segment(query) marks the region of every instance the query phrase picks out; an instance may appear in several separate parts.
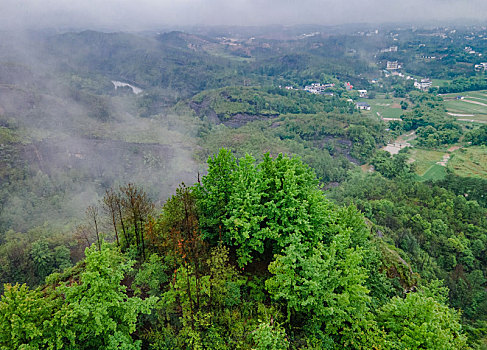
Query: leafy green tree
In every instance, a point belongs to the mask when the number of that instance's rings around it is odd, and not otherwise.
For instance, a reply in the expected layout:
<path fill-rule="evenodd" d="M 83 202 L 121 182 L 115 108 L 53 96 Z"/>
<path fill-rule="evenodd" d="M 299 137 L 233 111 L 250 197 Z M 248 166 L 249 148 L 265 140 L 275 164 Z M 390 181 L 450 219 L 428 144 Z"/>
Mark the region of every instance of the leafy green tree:
<path fill-rule="evenodd" d="M 276 324 L 260 323 L 257 329 L 253 333 L 253 337 L 256 344 L 256 350 L 285 350 L 289 348 L 289 343 L 286 338 L 286 334 L 284 330 L 277 325 Z"/>
<path fill-rule="evenodd" d="M 388 349 L 467 349 L 466 337 L 462 332 L 462 327 L 460 321 L 460 313 L 447 306 L 447 290 L 439 287 L 437 283 L 432 283 L 430 287 L 424 287 L 421 291 L 408 293 L 405 298 L 395 297 L 378 311 L 377 319 L 379 326 L 383 327 L 386 333 L 386 340 Z"/>
<path fill-rule="evenodd" d="M 110 349 L 122 348 L 127 349 L 136 349 L 140 348 L 140 342 L 134 342 L 130 335 L 136 330 L 137 316 L 142 313 L 149 314 L 156 303 L 156 298 L 152 297 L 142 300 L 136 297 L 127 298 L 125 285 L 120 284 L 126 273 L 131 272 L 134 261 L 127 260 L 119 252 L 103 244 L 98 252 L 94 245 L 86 250 L 85 268 L 79 277 L 79 282 L 71 283 L 65 283 L 56 288 L 56 293 L 63 296 L 64 300 L 63 306 L 55 315 L 51 323 L 52 327 L 58 330 L 56 344 L 64 344 L 81 349 L 105 348 Z"/>
<path fill-rule="evenodd" d="M 400 85 L 396 85 L 394 88 L 394 97 L 401 98 L 405 97 L 406 91 L 404 87 Z"/>
<path fill-rule="evenodd" d="M 248 155 L 237 162 L 234 158 L 230 157 L 228 151 L 222 151 L 216 159 L 223 167 L 210 166 L 215 162 L 211 159 L 208 174 L 197 188 L 199 195 L 198 203 L 201 209 L 203 235 L 213 241 L 217 239 L 216 232 L 224 243 L 237 248 L 237 259 L 240 266 L 244 266 L 253 260 L 255 254 L 263 254 L 267 248 L 267 256 L 279 251 L 288 244 L 288 239 L 292 233 L 297 233 L 315 241 L 322 236 L 327 204 L 318 188 L 318 182 L 312 170 L 298 159 L 279 155 L 273 159 L 267 154 L 259 165 L 255 166 L 255 160 Z M 215 208 L 210 204 L 210 198 L 219 199 L 222 206 Z M 224 156 L 226 160 L 219 158 Z M 225 176 L 221 177 L 222 172 Z"/>
<path fill-rule="evenodd" d="M 169 281 L 169 277 L 167 273 L 168 268 L 166 260 L 155 253 L 153 253 L 146 262 L 143 263 L 134 280 L 133 285 L 136 294 L 147 293 L 147 294 L 156 296 L 161 294 L 163 285 Z"/>
<path fill-rule="evenodd" d="M 70 251 L 65 245 L 61 245 L 54 248 L 54 252 L 53 256 L 55 264 L 58 270 L 62 271 L 72 266 L 71 265 Z"/>
<path fill-rule="evenodd" d="M 38 276 L 43 280 L 47 276 L 54 270 L 54 264 L 55 262 L 53 254 L 46 241 L 42 240 L 38 240 L 32 244 L 30 254 L 35 264 Z"/>
<path fill-rule="evenodd" d="M 121 282 L 126 273 L 130 272 L 135 261 L 128 261 L 118 252 L 103 244 L 100 251 L 94 245 L 86 250 L 86 257 L 83 270 L 76 279 L 57 285 L 58 274 L 52 275 L 47 279 L 49 284 L 44 290 L 29 290 L 25 285 L 7 286 L 6 291 L 0 302 L 0 345 L 4 348 L 38 348 L 59 349 L 63 348 L 78 349 L 140 349 L 140 341 L 134 341 L 130 335 L 136 331 L 137 318 L 141 313 L 149 314 L 157 299 L 152 296 L 144 300 L 137 297 L 127 298 L 126 288 Z"/>
<path fill-rule="evenodd" d="M 487 88 L 487 81 L 483 75 L 480 76 L 470 77 L 469 78 L 465 77 L 460 77 L 455 79 L 451 82 L 446 85 L 447 86 L 442 86 L 438 89 L 438 93 L 444 94 L 445 93 L 453 93 L 458 92 L 469 91 L 482 90 Z"/>
<path fill-rule="evenodd" d="M 377 151 L 371 161 L 377 171 L 378 171 L 384 176 L 391 179 L 396 177 L 408 175 L 411 171 L 411 167 L 408 161 L 408 156 L 407 152 L 401 152 L 392 156 L 386 151 L 381 150 Z"/>
<path fill-rule="evenodd" d="M 465 141 L 470 142 L 474 145 L 487 145 L 487 125 L 483 125 L 483 126 L 471 131 L 465 135 Z"/>
<path fill-rule="evenodd" d="M 0 300 L 0 349 L 36 349 L 49 347 L 53 349 L 55 344 L 52 340 L 52 335 L 56 332 L 49 328 L 48 324 L 52 317 L 55 310 L 59 307 L 59 303 L 47 297 L 39 290 L 30 290 L 25 284 L 21 285 L 17 284 L 14 286 L 7 284 Z"/>
<path fill-rule="evenodd" d="M 208 159 L 208 175 L 204 176 L 201 185 L 197 185 L 196 190 L 196 194 L 198 197 L 198 205 L 200 208 L 200 225 L 204 239 L 209 240 L 213 245 L 222 238 L 224 243 L 229 243 L 227 238 L 221 235 L 224 223 L 227 218 L 226 208 L 229 203 L 232 190 L 233 177 L 233 173 L 237 166 L 236 159 L 229 150 L 221 149 L 217 155 Z"/>
<path fill-rule="evenodd" d="M 335 347 L 354 344 L 360 341 L 357 335 L 364 331 L 363 327 L 367 328 L 366 324 L 360 322 L 369 317 L 367 304 L 370 300 L 365 283 L 368 273 L 362 265 L 363 251 L 359 248 L 353 248 L 351 243 L 350 230 L 344 229 L 341 233 L 337 234 L 329 246 L 319 243 L 313 246 L 305 244 L 296 236 L 292 235 L 293 242 L 269 266 L 269 270 L 274 276 L 266 281 L 266 287 L 274 299 L 284 301 L 288 311 L 288 318 L 295 321 L 305 318 L 308 329 L 313 333 L 324 335 Z"/>
<path fill-rule="evenodd" d="M 354 143 L 351 151 L 351 155 L 363 161 L 367 160 L 372 155 L 376 148 L 376 142 L 374 138 L 368 131 L 366 127 L 362 125 L 351 125 L 348 130 L 348 134 L 350 138 Z"/>

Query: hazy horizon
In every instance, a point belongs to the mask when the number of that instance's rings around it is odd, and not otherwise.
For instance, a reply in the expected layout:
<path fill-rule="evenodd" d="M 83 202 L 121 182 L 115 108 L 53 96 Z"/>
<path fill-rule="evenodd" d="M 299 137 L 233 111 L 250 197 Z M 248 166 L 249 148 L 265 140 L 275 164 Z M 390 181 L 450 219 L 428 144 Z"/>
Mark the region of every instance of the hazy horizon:
<path fill-rule="evenodd" d="M 428 1 L 414 0 L 398 3 L 382 0 L 372 0 L 367 2 L 355 0 L 349 1 L 345 4 L 334 1 L 305 0 L 300 2 L 285 0 L 269 0 L 265 1 L 249 0 L 236 0 L 232 2 L 217 0 L 181 0 L 177 2 L 144 0 L 138 2 L 109 0 L 101 2 L 92 0 L 76 3 L 66 0 L 46 0 L 42 2 L 27 0 L 21 3 L 13 0 L 4 0 L 0 17 L 0 30 L 66 28 L 133 31 L 142 30 L 152 30 L 164 27 L 186 27 L 204 25 L 234 25 L 241 26 L 284 25 L 336 25 L 352 23 L 380 24 L 397 22 L 401 23 L 410 22 L 428 24 L 433 22 L 464 21 L 487 22 L 487 2 L 482 0 L 461 1 L 443 0 L 432 0 Z"/>

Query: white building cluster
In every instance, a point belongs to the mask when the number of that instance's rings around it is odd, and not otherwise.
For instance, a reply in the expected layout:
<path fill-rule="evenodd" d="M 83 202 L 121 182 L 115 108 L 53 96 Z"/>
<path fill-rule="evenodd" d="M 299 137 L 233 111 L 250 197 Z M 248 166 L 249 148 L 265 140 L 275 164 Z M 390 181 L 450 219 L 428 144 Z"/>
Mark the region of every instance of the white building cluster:
<path fill-rule="evenodd" d="M 484 63 L 476 64 L 475 66 L 475 70 L 480 71 L 484 70 L 485 72 L 487 69 L 487 62 L 482 62 Z"/>
<path fill-rule="evenodd" d="M 313 83 L 310 85 L 305 86 L 304 90 L 311 93 L 318 94 L 324 94 L 326 90 L 334 87 L 336 85 L 332 83 L 328 84 Z"/>
<path fill-rule="evenodd" d="M 425 91 L 432 87 L 432 83 L 430 79 L 421 79 L 419 82 L 417 81 L 414 82 L 414 87 L 421 90 Z"/>

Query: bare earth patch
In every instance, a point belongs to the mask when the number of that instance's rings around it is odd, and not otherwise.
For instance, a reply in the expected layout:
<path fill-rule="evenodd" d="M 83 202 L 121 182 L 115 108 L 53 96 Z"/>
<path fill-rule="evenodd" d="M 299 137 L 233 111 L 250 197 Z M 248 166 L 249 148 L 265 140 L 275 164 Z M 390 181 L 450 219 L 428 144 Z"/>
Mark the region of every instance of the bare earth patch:
<path fill-rule="evenodd" d="M 444 155 L 441 161 L 437 162 L 436 164 L 440 165 L 445 167 L 447 164 L 450 158 L 450 153 L 449 155 L 448 153 Z"/>
<path fill-rule="evenodd" d="M 474 115 L 472 114 L 460 114 L 447 112 L 448 115 L 456 117 L 474 117 Z"/>
<path fill-rule="evenodd" d="M 453 146 L 451 147 L 446 151 L 450 152 L 450 153 L 455 151 L 461 148 L 461 146 Z"/>
<path fill-rule="evenodd" d="M 403 143 L 395 142 L 396 143 L 388 144 L 384 147 L 382 149 L 390 153 L 391 155 L 398 154 L 400 150 L 407 147 L 411 147 L 411 144 L 407 142 Z"/>

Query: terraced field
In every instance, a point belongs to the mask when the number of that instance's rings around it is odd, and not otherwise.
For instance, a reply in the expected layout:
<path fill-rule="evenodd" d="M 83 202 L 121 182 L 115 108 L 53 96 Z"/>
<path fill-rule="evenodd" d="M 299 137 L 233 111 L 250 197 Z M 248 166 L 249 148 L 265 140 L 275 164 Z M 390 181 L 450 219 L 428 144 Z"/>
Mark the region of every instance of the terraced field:
<path fill-rule="evenodd" d="M 445 101 L 444 103 L 447 110 L 451 115 L 455 116 L 459 121 L 470 122 L 487 123 L 487 91 L 483 90 L 481 91 L 474 91 L 462 93 L 450 94 L 442 95 Z M 463 97 L 463 99 L 458 99 L 459 95 Z"/>

